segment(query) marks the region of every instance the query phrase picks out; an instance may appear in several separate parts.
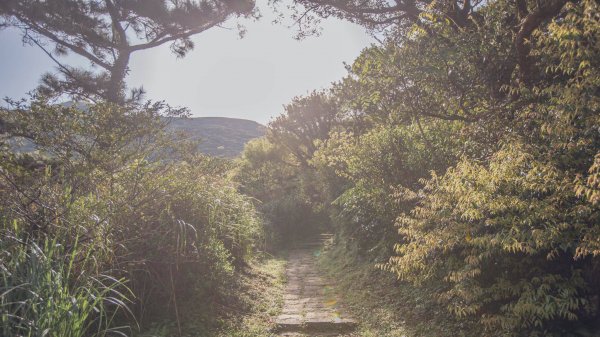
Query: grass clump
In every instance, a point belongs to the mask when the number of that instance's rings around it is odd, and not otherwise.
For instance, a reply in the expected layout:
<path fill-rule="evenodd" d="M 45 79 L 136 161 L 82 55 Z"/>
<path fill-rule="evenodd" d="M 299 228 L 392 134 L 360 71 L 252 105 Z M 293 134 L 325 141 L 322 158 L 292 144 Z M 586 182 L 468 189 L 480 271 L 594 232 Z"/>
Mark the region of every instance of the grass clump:
<path fill-rule="evenodd" d="M 84 260 L 90 259 L 89 251 L 85 252 L 78 246 L 68 249 L 56 241 L 45 240 L 41 246 L 33 242 L 24 244 L 3 230 L 4 237 L 0 242 L 1 255 L 0 272 L 0 321 L 2 325 L 1 331 L 3 336 L 59 336 L 63 337 L 104 336 L 114 333 L 124 334 L 126 330 L 116 327 L 112 324 L 116 314 L 125 309 L 129 294 L 122 280 L 106 275 L 94 275 L 78 272 L 75 265 L 81 253 Z"/>

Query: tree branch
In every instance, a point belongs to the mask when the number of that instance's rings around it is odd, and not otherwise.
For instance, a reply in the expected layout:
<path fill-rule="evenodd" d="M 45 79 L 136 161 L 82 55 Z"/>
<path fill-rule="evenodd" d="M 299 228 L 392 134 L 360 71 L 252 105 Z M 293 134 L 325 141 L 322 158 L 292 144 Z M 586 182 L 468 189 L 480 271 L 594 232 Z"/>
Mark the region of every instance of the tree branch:
<path fill-rule="evenodd" d="M 119 41 L 118 41 L 117 45 L 122 46 L 127 46 L 127 36 L 125 31 L 120 23 L 121 19 L 121 16 L 114 5 L 111 0 L 105 0 L 106 6 L 112 21 L 112 25 L 119 37 Z"/>
<path fill-rule="evenodd" d="M 521 21 L 519 26 L 519 30 L 515 36 L 514 43 L 517 54 L 517 61 L 519 65 L 521 78 L 525 83 L 529 83 L 531 81 L 532 71 L 532 66 L 529 54 L 531 50 L 531 43 L 529 40 L 532 34 L 543 22 L 556 16 L 569 0 L 551 0 L 541 2 L 537 9 L 537 10 L 528 13 Z M 518 5 L 519 14 L 525 14 L 527 9 L 521 1 Z"/>
<path fill-rule="evenodd" d="M 215 20 L 207 25 L 193 29 L 188 30 L 180 33 L 167 36 L 163 38 L 158 38 L 146 43 L 131 46 L 130 49 L 132 51 L 137 51 L 159 46 L 165 43 L 174 41 L 179 39 L 188 37 L 193 35 L 198 34 L 206 30 L 214 27 L 224 20 L 225 20 L 228 15 L 224 15 L 223 17 L 218 20 Z M 159 34 L 158 36 L 168 35 L 163 33 Z"/>
<path fill-rule="evenodd" d="M 59 37 L 50 31 L 34 22 L 31 21 L 21 16 L 14 12 L 13 15 L 30 27 L 39 34 L 40 34 L 48 38 L 54 42 L 69 49 L 83 57 L 102 67 L 107 70 L 111 71 L 111 66 L 107 63 L 94 55 L 83 48 L 72 44 L 63 40 Z"/>

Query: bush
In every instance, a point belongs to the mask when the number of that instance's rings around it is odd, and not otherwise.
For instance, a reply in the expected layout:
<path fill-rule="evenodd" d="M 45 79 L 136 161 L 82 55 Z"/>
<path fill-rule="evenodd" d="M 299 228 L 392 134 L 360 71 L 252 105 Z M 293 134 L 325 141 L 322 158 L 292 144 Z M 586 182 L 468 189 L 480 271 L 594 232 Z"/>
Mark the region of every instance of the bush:
<path fill-rule="evenodd" d="M 510 145 L 498 152 L 486 167 L 465 159 L 441 177 L 435 175 L 427 184 L 421 206 L 398 218 L 399 230 L 407 242 L 396 246 L 397 255 L 385 266 L 402 278 L 416 283 L 445 281 L 450 286 L 440 295 L 450 310 L 460 317 L 476 314 L 489 329 L 501 328 L 511 331 L 543 331 L 544 336 L 569 327 L 567 323 L 592 314 L 597 310 L 594 298 L 599 290 L 592 284 L 593 259 L 578 257 L 581 244 L 586 244 L 585 234 L 599 211 L 575 196 L 572 179 L 566 174 L 531 155 L 525 146 Z"/>

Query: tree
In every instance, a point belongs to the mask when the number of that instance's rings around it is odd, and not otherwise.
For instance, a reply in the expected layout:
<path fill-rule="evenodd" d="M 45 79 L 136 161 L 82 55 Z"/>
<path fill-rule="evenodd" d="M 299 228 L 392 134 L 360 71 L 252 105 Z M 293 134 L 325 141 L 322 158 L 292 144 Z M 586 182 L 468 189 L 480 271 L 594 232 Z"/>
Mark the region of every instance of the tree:
<path fill-rule="evenodd" d="M 462 35 L 468 36 L 478 32 L 487 22 L 481 10 L 491 5 L 503 7 L 506 22 L 503 26 L 513 37 L 512 43 L 514 47 L 511 51 L 511 57 L 516 57 L 519 71 L 519 80 L 528 85 L 532 84 L 533 68 L 536 60 L 530 54 L 535 31 L 553 19 L 557 18 L 567 3 L 577 4 L 581 1 L 557 0 L 542 1 L 526 0 L 509 1 L 503 0 L 490 1 L 476 0 L 444 0 L 440 1 L 422 0 L 396 0 L 392 1 L 378 0 L 294 0 L 294 13 L 292 17 L 298 27 L 300 37 L 312 34 L 316 31 L 315 24 L 322 18 L 335 17 L 359 24 L 376 33 L 383 32 L 391 41 L 405 40 L 411 36 L 410 31 L 415 25 L 426 31 L 431 35 L 436 35 L 429 22 L 431 17 L 450 23 L 452 29 Z"/>
<path fill-rule="evenodd" d="M 318 232 L 329 224 L 328 215 L 325 211 L 331 200 L 330 193 L 325 185 L 329 180 L 324 178 L 327 172 L 316 171 L 311 162 L 319 144 L 328 140 L 330 131 L 338 124 L 338 103 L 335 96 L 331 92 L 315 91 L 304 97 L 297 97 L 285 107 L 285 112 L 270 123 L 267 136 L 247 144 L 238 163 L 236 179 L 240 183 L 242 192 L 260 200 L 259 208 L 268 221 L 267 225 L 274 241 L 291 240 Z"/>
<path fill-rule="evenodd" d="M 233 16 L 251 15 L 255 3 L 251 0 L 204 0 L 200 1 L 186 0 L 56 0 L 42 1 L 28 0 L 24 1 L 8 0 L 0 3 L 0 28 L 15 27 L 21 30 L 24 41 L 40 48 L 58 65 L 59 76 L 48 74 L 43 77 L 41 89 L 44 94 L 51 95 L 67 94 L 76 98 L 85 98 L 93 100 L 103 99 L 115 103 L 122 103 L 126 101 L 124 80 L 128 72 L 128 66 L 131 55 L 135 52 L 170 43 L 171 49 L 178 57 L 182 57 L 195 46 L 189 37 L 217 26 Z M 60 58 L 68 53 L 74 53 L 88 60 L 96 71 L 73 67 L 63 63 Z M 142 89 L 132 90 L 130 100 L 141 97 Z"/>
<path fill-rule="evenodd" d="M 335 99 L 322 92 L 312 92 L 309 96 L 303 97 L 296 97 L 290 104 L 285 107 L 286 113 L 278 117 L 269 124 L 269 132 L 268 136 L 274 143 L 282 145 L 292 153 L 302 167 L 308 167 L 308 162 L 316 150 L 316 146 L 315 141 L 327 139 L 330 130 L 335 124 L 338 111 L 336 104 Z"/>
<path fill-rule="evenodd" d="M 436 7 L 424 8 L 411 32 L 399 30 L 381 45 L 365 49 L 333 96 L 337 111 L 335 126 L 324 139 L 295 125 L 294 119 L 305 121 L 310 114 L 293 115 L 290 109 L 271 133 L 287 135 L 272 140 L 273 144 L 289 146 L 310 159 L 304 171 L 330 169 L 342 179 L 320 179 L 317 184 L 298 181 L 296 190 L 326 189 L 338 192 L 322 204 L 331 216 L 339 251 L 352 258 L 359 269 L 364 258 L 375 264 L 389 257 L 388 263 L 377 264 L 401 280 L 395 285 L 402 289 L 419 289 L 424 299 L 433 299 L 454 314 L 457 322 L 477 322 L 483 331 L 466 335 L 505 336 L 565 336 L 598 334 L 600 230 L 600 98 L 598 89 L 600 81 L 600 4 L 594 0 L 568 1 L 519 1 L 497 0 L 483 2 L 468 15 L 472 22 L 462 26 Z M 337 9 L 326 12 L 328 2 L 318 2 L 323 15 L 333 15 Z M 305 151 L 314 143 L 317 151 Z M 393 291 L 380 293 L 391 298 Z M 362 2 L 356 5 L 372 5 L 376 3 Z M 466 334 L 462 327 L 455 334 Z"/>
<path fill-rule="evenodd" d="M 441 1 L 423 0 L 397 0 L 393 1 L 377 0 L 294 0 L 293 13 L 292 17 L 299 29 L 300 38 L 315 32 L 314 24 L 318 22 L 320 18 L 334 17 L 347 20 L 361 25 L 373 31 L 393 33 L 399 29 L 404 30 L 421 21 L 420 14 L 431 11 L 442 15 L 453 22 L 459 27 L 470 25 L 476 8 L 485 1 L 479 0 L 445 0 Z"/>

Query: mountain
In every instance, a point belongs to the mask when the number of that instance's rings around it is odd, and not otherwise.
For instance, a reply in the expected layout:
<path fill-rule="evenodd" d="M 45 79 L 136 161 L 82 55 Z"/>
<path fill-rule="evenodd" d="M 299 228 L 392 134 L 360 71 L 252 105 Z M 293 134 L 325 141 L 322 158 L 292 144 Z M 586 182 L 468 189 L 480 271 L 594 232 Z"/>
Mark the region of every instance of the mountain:
<path fill-rule="evenodd" d="M 173 131 L 182 132 L 191 140 L 200 140 L 198 150 L 203 153 L 219 157 L 232 158 L 240 155 L 243 150 L 245 144 L 252 139 L 262 137 L 266 132 L 266 127 L 254 121 L 242 119 L 222 117 L 196 117 L 192 118 L 169 118 L 168 123 L 168 127 Z M 11 146 L 18 152 L 31 152 L 36 150 L 36 146 L 32 142 L 22 139 L 10 140 Z M 61 104 L 68 107 L 74 107 L 83 111 L 88 111 L 88 107 L 86 103 L 69 101 Z"/>
<path fill-rule="evenodd" d="M 266 131 L 266 127 L 254 121 L 242 119 L 219 117 L 195 117 L 193 118 L 173 118 L 170 122 L 169 127 L 175 131 L 180 131 L 187 135 L 191 140 L 200 140 L 199 150 L 204 153 L 210 155 L 231 158 L 239 155 L 242 151 L 245 144 L 252 139 L 262 137 Z"/>
<path fill-rule="evenodd" d="M 182 131 L 192 140 L 200 140 L 199 150 L 203 153 L 210 155 L 229 158 L 238 156 L 243 150 L 245 144 L 252 139 L 262 137 L 266 131 L 266 127 L 254 121 L 243 119 L 220 117 L 196 117 L 192 118 L 170 118 L 169 125 L 173 131 Z M 73 106 L 84 111 L 88 109 L 86 102 L 76 102 L 70 101 L 62 104 L 65 106 Z"/>

